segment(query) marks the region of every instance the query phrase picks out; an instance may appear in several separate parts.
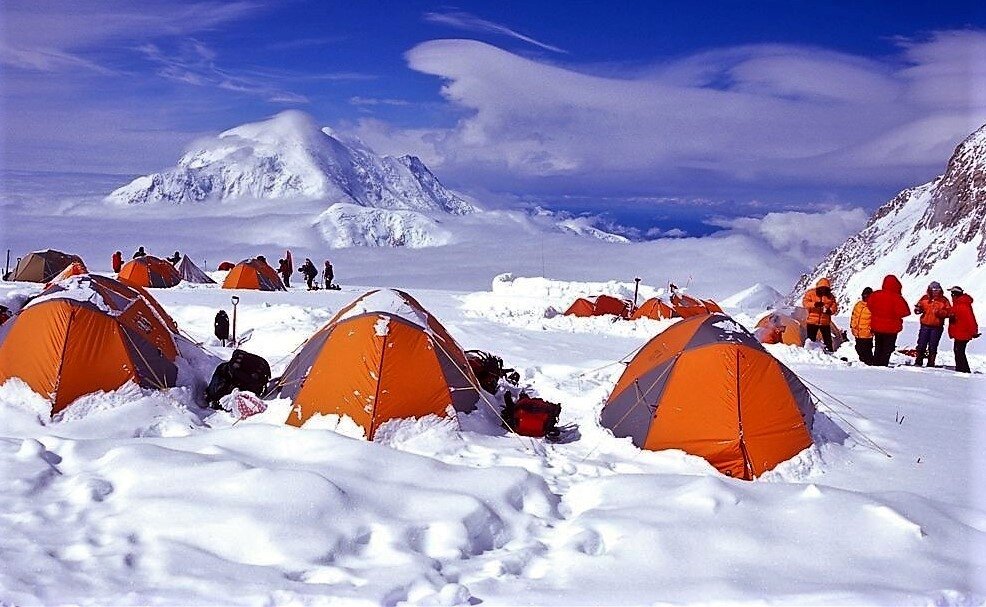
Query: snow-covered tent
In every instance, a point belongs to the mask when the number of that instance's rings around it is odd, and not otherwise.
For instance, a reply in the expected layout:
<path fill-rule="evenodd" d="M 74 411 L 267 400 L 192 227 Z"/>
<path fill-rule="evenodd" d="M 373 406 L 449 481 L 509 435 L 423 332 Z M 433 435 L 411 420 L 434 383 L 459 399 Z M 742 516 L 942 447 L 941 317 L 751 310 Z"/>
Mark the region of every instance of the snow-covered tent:
<path fill-rule="evenodd" d="M 216 284 L 214 280 L 209 276 L 194 263 L 187 254 L 183 255 L 176 268 L 183 281 L 192 283 L 205 284 Z"/>

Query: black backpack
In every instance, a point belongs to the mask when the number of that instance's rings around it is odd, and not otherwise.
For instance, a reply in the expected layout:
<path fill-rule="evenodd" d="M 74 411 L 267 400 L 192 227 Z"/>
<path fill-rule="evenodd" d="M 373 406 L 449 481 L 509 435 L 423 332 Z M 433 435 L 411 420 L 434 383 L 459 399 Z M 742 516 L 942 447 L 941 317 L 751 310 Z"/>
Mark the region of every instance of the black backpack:
<path fill-rule="evenodd" d="M 229 394 L 235 389 L 249 391 L 262 397 L 271 378 L 271 372 L 268 362 L 262 357 L 238 349 L 233 352 L 230 361 L 222 363 L 217 367 L 206 390 L 206 399 L 211 407 L 218 408 L 220 399 Z"/>
<path fill-rule="evenodd" d="M 230 323 L 228 315 L 224 310 L 220 310 L 215 316 L 214 325 L 214 335 L 220 340 L 224 342 L 228 340 L 230 336 Z"/>

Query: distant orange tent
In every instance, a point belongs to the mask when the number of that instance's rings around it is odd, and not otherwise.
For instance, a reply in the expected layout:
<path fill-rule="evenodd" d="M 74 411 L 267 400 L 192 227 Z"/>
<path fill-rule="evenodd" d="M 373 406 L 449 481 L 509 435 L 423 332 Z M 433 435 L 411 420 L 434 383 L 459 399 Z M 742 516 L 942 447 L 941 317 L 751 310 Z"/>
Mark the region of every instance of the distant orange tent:
<path fill-rule="evenodd" d="M 601 413 L 601 424 L 618 437 L 629 437 L 637 447 L 651 450 L 678 449 L 703 457 L 725 475 L 751 480 L 812 445 L 810 432 L 814 409 L 808 390 L 795 374 L 774 358 L 744 329 L 726 315 L 714 314 L 682 320 L 655 337 L 638 352 L 619 379 Z"/>
<path fill-rule="evenodd" d="M 45 286 L 46 289 L 53 284 L 60 282 L 74 276 L 83 275 L 88 273 L 88 270 L 82 262 L 78 261 L 79 262 L 73 262 L 52 279 Z"/>
<path fill-rule="evenodd" d="M 715 313 L 722 313 L 721 307 L 713 300 L 697 298 L 677 292 L 673 292 L 670 299 L 672 307 L 677 315 L 684 318 L 707 315 Z"/>
<path fill-rule="evenodd" d="M 635 320 L 642 318 L 648 318 L 658 320 L 667 319 L 675 317 L 674 309 L 662 300 L 655 297 L 645 301 L 631 314 L 630 319 Z"/>
<path fill-rule="evenodd" d="M 228 289 L 249 289 L 267 291 L 281 291 L 286 290 L 280 278 L 274 269 L 264 261 L 256 258 L 252 258 L 240 262 L 231 269 L 224 280 L 221 288 Z"/>
<path fill-rule="evenodd" d="M 566 315 L 584 317 L 608 315 L 614 315 L 626 319 L 629 315 L 630 303 L 621 299 L 607 295 L 599 295 L 590 297 L 579 298 L 563 313 Z"/>
<path fill-rule="evenodd" d="M 478 383 L 462 350 L 437 320 L 409 295 L 401 291 L 381 290 L 368 292 L 343 309 L 304 344 L 296 357 L 290 362 L 278 384 L 280 396 L 292 399 L 293 408 L 285 423 L 299 427 L 315 414 L 348 416 L 364 429 L 371 440 L 381 424 L 392 418 L 418 417 L 430 414 L 444 416 L 450 406 L 458 412 L 472 411 L 479 397 Z"/>
<path fill-rule="evenodd" d="M 181 276 L 176 268 L 169 261 L 153 256 L 147 255 L 130 261 L 123 265 L 118 275 L 118 280 L 128 285 L 146 288 L 169 288 L 175 286 L 181 282 Z"/>
<path fill-rule="evenodd" d="M 803 307 L 789 313 L 783 312 L 775 312 L 764 316 L 756 324 L 754 334 L 759 342 L 768 344 L 779 343 L 803 347 L 807 339 L 806 312 Z M 833 348 L 837 350 L 845 341 L 845 337 L 842 331 L 832 319 L 831 325 L 832 329 Z"/>
<path fill-rule="evenodd" d="M 178 352 L 175 340 L 177 328 L 174 322 L 152 297 L 139 288 L 132 288 L 112 279 L 94 274 L 72 277 L 51 286 L 30 302 L 9 322 L 0 327 L 0 384 L 11 378 L 19 378 L 35 391 L 51 401 L 54 415 L 82 396 L 93 392 L 114 390 L 131 380 L 145 387 L 168 388 L 176 385 Z"/>

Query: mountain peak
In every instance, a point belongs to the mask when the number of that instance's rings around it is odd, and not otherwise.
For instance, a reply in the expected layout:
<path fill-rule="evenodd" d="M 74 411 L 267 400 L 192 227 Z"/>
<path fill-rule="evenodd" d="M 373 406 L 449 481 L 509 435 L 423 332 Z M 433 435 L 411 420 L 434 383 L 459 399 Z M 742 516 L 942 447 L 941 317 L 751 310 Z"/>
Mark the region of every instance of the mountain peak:
<path fill-rule="evenodd" d="M 163 202 L 173 204 L 198 203 L 212 200 L 261 199 L 306 199 L 384 209 L 461 214 L 475 212 L 474 206 L 443 186 L 429 169 L 417 158 L 379 156 L 363 143 L 337 137 L 331 129 L 320 127 L 312 116 L 297 110 L 287 110 L 262 121 L 241 125 L 223 132 L 216 137 L 200 141 L 182 157 L 174 168 L 139 178 L 111 193 L 108 201 L 129 205 Z"/>
<path fill-rule="evenodd" d="M 931 279 L 946 284 L 960 284 L 968 290 L 983 278 L 978 268 L 986 264 L 986 124 L 959 144 L 948 161 L 944 174 L 928 183 L 904 190 L 877 210 L 862 231 L 835 249 L 812 271 L 804 276 L 791 295 L 796 299 L 821 276 L 829 277 L 840 301 L 848 304 L 866 285 L 876 289 L 885 274 L 896 274 L 905 284 L 905 294 L 912 298 L 922 292 Z"/>

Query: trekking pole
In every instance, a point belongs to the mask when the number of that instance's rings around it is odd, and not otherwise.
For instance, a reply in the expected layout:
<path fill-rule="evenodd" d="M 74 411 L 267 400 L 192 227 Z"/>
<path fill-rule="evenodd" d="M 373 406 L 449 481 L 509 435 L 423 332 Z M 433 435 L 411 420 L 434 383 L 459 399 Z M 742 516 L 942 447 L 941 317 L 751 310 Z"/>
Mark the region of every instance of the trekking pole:
<path fill-rule="evenodd" d="M 6 259 L 5 264 L 4 277 L 6 277 L 9 273 L 10 251 L 11 253 L 10 249 L 6 249 Z"/>
<path fill-rule="evenodd" d="M 239 297 L 235 295 L 231 297 L 231 301 L 233 306 L 232 333 L 231 337 L 231 341 L 234 345 L 236 342 L 236 330 L 237 310 L 237 306 L 239 301 Z"/>
<path fill-rule="evenodd" d="M 633 310 L 635 311 L 637 307 L 639 285 L 641 281 L 641 277 L 635 277 L 635 287 L 633 303 Z"/>

